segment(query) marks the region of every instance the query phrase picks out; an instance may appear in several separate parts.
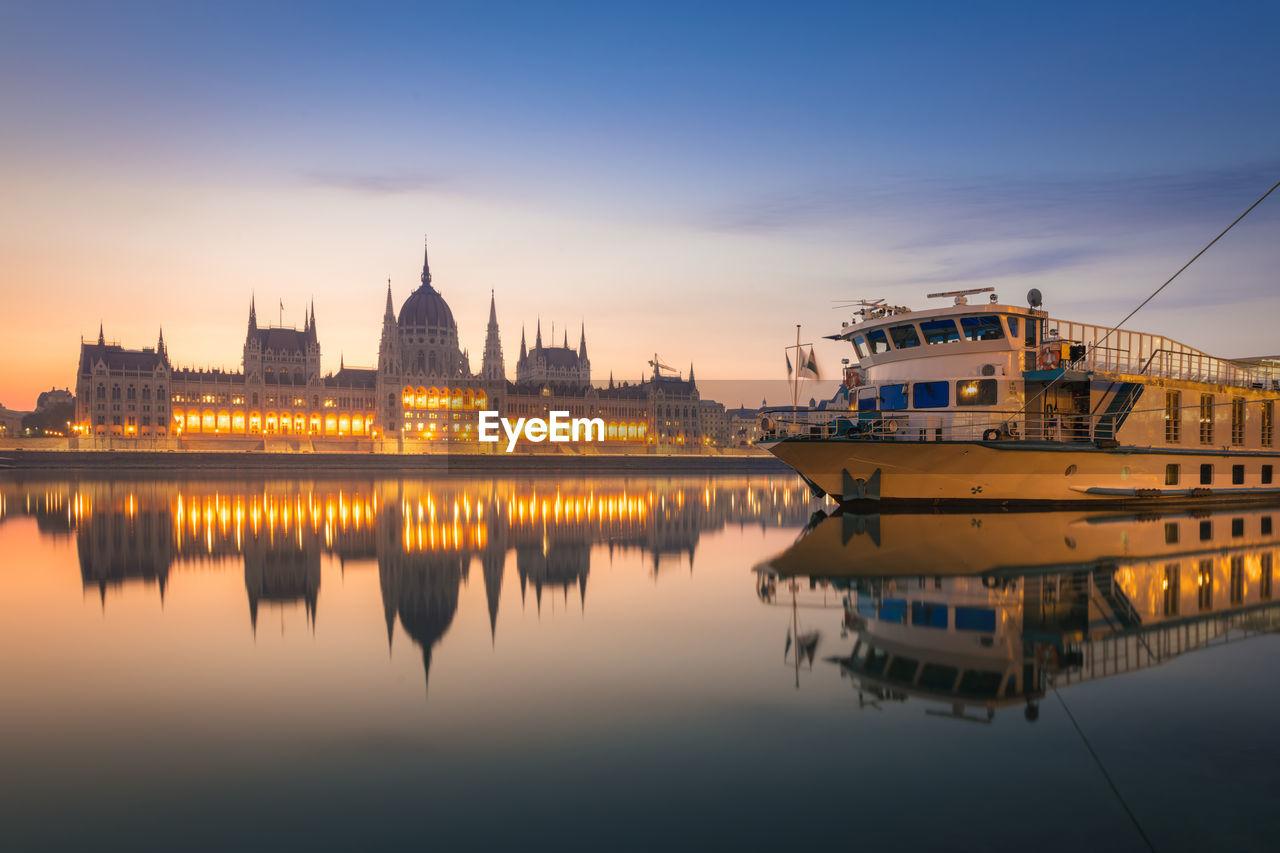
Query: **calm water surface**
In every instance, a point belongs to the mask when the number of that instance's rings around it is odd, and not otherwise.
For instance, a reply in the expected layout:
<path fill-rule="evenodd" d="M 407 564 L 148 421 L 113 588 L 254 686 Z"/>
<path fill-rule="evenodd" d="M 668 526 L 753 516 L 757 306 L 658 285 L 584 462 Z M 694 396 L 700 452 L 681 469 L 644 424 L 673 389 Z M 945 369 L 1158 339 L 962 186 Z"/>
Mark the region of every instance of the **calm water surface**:
<path fill-rule="evenodd" d="M 1089 513 L 843 516 L 814 501 L 792 477 L 561 480 L 417 479 L 9 479 L 0 483 L 0 841 L 5 849 L 721 848 L 859 846 L 949 849 L 1275 849 L 1280 748 L 1279 612 L 1270 602 L 1280 508 L 1147 517 Z"/>

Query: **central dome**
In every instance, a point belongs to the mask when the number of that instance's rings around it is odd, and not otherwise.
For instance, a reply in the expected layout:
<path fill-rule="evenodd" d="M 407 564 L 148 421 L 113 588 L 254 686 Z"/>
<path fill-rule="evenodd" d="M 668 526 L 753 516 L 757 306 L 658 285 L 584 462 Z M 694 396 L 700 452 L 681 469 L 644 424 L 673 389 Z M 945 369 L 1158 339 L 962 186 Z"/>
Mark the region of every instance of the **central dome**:
<path fill-rule="evenodd" d="M 456 333 L 456 325 L 450 308 L 442 296 L 431 285 L 432 277 L 429 268 L 429 260 L 424 246 L 424 262 L 420 287 L 411 294 L 403 304 L 398 317 L 398 324 L 401 328 L 410 327 L 431 327 L 450 330 Z"/>
<path fill-rule="evenodd" d="M 444 298 L 428 283 L 423 284 L 409 296 L 403 304 L 398 317 L 398 324 L 401 328 L 408 327 L 426 327 L 445 328 L 456 331 L 456 325 L 450 308 Z"/>

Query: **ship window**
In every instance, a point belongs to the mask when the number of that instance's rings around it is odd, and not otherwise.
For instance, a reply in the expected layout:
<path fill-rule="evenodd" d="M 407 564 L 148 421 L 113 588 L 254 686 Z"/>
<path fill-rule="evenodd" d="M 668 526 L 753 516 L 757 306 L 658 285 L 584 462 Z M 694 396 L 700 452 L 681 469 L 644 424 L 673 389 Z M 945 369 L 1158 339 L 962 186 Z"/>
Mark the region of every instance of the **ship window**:
<path fill-rule="evenodd" d="M 1200 444 L 1209 445 L 1213 443 L 1214 423 L 1214 395 L 1201 395 L 1200 402 Z"/>
<path fill-rule="evenodd" d="M 907 408 L 907 386 L 903 384 L 881 386 L 879 390 L 881 410 L 891 411 L 896 410 L 902 410 Z"/>
<path fill-rule="evenodd" d="M 989 671 L 967 670 L 963 673 L 959 686 L 959 692 L 963 694 L 986 696 L 994 696 L 998 694 L 1001 681 L 1001 673 Z"/>
<path fill-rule="evenodd" d="M 933 602 L 914 601 L 911 605 L 911 625 L 945 629 L 948 623 L 948 610 L 946 604 Z"/>
<path fill-rule="evenodd" d="M 1180 567 L 1178 563 L 1165 565 L 1163 583 L 1163 616 L 1177 616 L 1179 612 L 1180 588 Z"/>
<path fill-rule="evenodd" d="M 958 406 L 976 406 L 995 405 L 997 396 L 997 384 L 995 379 L 984 379 L 980 380 L 957 381 L 956 386 L 956 401 Z"/>
<path fill-rule="evenodd" d="M 1007 319 L 1009 329 L 1010 337 L 1016 339 L 1019 335 L 1019 318 L 1010 315 Z"/>
<path fill-rule="evenodd" d="M 1233 445 L 1242 445 L 1244 442 L 1245 426 L 1245 403 L 1244 398 L 1240 397 L 1232 397 L 1231 414 L 1231 441 Z"/>
<path fill-rule="evenodd" d="M 943 381 L 913 383 L 913 407 L 918 409 L 927 408 L 941 408 L 949 406 L 949 384 Z"/>
<path fill-rule="evenodd" d="M 867 353 L 866 341 L 864 336 L 859 335 L 853 338 L 853 344 L 859 359 L 866 357 Z"/>
<path fill-rule="evenodd" d="M 1174 486 L 1178 485 L 1180 477 L 1180 464 L 1166 464 L 1165 485 Z"/>
<path fill-rule="evenodd" d="M 879 618 L 884 621 L 895 622 L 902 624 L 906 624 L 906 619 L 907 605 L 905 599 L 885 599 L 880 603 L 879 614 Z"/>
<path fill-rule="evenodd" d="M 905 683 L 911 683 L 919 666 L 919 661 L 911 658 L 895 656 L 889 666 L 885 679 Z"/>
<path fill-rule="evenodd" d="M 1273 480 L 1273 466 L 1269 464 L 1261 465 L 1261 480 L 1262 484 L 1271 484 Z"/>
<path fill-rule="evenodd" d="M 1181 434 L 1181 398 L 1180 391 L 1167 391 L 1165 402 L 1165 439 L 1167 443 L 1179 443 Z"/>
<path fill-rule="evenodd" d="M 1199 610 L 1204 611 L 1212 609 L 1213 589 L 1213 562 L 1209 560 L 1203 560 L 1198 564 L 1197 579 L 1197 603 Z"/>
<path fill-rule="evenodd" d="M 1211 485 L 1213 480 L 1213 464 L 1200 464 L 1200 483 L 1203 485 Z"/>
<path fill-rule="evenodd" d="M 865 671 L 869 674 L 874 675 L 878 675 L 883 672 L 888 659 L 888 653 L 883 649 L 873 648 L 868 653 L 866 661 Z"/>
<path fill-rule="evenodd" d="M 1266 401 L 1262 403 L 1261 416 L 1261 442 L 1262 446 L 1269 447 L 1273 445 L 1274 432 L 1274 401 Z"/>
<path fill-rule="evenodd" d="M 989 608 L 968 607 L 958 606 L 955 610 L 955 626 L 957 630 L 970 631 L 994 632 L 996 625 L 996 615 L 994 610 Z"/>
<path fill-rule="evenodd" d="M 960 337 L 953 319 L 941 319 L 939 320 L 928 320 L 920 323 L 926 344 L 932 345 L 959 342 Z"/>
<path fill-rule="evenodd" d="M 922 687 L 937 690 L 951 690 L 954 686 L 959 673 L 956 667 L 932 663 L 926 663 L 923 668 L 918 683 Z"/>
<path fill-rule="evenodd" d="M 1037 331 L 1037 321 L 1033 318 L 1027 318 L 1026 325 L 1024 343 L 1027 347 L 1038 346 Z"/>
<path fill-rule="evenodd" d="M 877 406 L 877 399 L 873 391 L 872 395 L 867 395 L 861 396 L 858 400 L 858 411 L 875 411 Z"/>
<path fill-rule="evenodd" d="M 886 333 L 882 328 L 870 331 L 867 335 L 867 339 L 871 356 L 889 351 L 890 347 Z"/>
<path fill-rule="evenodd" d="M 1232 465 L 1232 483 L 1236 485 L 1240 485 L 1244 483 L 1244 465 Z"/>
<path fill-rule="evenodd" d="M 1004 333 L 998 315 L 984 315 L 961 317 L 961 326 L 968 341 L 980 341 L 999 340 L 1004 338 Z"/>
<path fill-rule="evenodd" d="M 893 344 L 896 349 L 904 349 L 920 346 L 920 340 L 914 325 L 907 324 L 899 326 L 891 327 L 889 331 Z"/>

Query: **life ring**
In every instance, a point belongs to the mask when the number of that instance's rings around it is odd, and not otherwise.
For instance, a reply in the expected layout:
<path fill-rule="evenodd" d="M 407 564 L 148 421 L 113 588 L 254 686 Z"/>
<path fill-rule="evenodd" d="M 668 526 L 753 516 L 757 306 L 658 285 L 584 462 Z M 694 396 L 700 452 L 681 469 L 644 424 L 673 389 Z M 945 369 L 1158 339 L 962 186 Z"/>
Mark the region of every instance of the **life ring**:
<path fill-rule="evenodd" d="M 1001 439 L 1001 434 L 999 430 L 994 428 L 990 428 L 984 431 L 983 436 L 983 441 L 995 441 Z"/>
<path fill-rule="evenodd" d="M 1056 369 L 1060 366 L 1061 358 L 1061 346 L 1057 342 L 1042 344 L 1037 353 L 1037 368 L 1041 370 L 1049 370 Z"/>

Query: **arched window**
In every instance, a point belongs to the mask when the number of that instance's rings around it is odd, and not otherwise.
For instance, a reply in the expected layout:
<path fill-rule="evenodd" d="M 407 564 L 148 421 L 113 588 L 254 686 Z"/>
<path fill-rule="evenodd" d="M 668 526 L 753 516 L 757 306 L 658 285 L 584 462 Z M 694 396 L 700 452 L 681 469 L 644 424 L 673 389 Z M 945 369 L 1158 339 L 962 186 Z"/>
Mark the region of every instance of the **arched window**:
<path fill-rule="evenodd" d="M 436 354 L 433 350 L 429 356 L 429 362 L 428 373 L 435 376 L 438 372 L 438 366 Z"/>
<path fill-rule="evenodd" d="M 413 372 L 416 374 L 423 374 L 426 370 L 426 362 L 424 350 L 418 350 L 415 355 L 414 366 Z M 434 361 L 434 353 L 433 355 L 433 363 Z"/>
<path fill-rule="evenodd" d="M 121 397 L 121 390 L 119 385 L 113 385 L 111 399 L 114 401 L 119 401 Z"/>
<path fill-rule="evenodd" d="M 106 399 L 106 394 L 105 385 L 99 384 L 97 387 L 96 395 L 97 399 Z"/>

